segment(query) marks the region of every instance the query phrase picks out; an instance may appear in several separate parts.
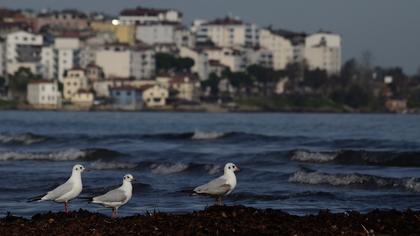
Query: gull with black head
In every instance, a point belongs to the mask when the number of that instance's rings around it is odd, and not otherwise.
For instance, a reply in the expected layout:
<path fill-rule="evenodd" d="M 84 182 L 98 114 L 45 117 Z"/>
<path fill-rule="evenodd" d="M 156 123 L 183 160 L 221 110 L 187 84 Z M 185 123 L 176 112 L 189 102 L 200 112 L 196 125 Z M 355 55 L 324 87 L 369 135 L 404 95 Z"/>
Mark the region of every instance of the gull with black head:
<path fill-rule="evenodd" d="M 48 200 L 60 203 L 64 203 L 64 209 L 65 213 L 68 213 L 69 202 L 79 196 L 82 191 L 83 187 L 81 175 L 85 170 L 83 166 L 79 164 L 75 164 L 72 169 L 72 173 L 69 179 L 63 184 L 48 192 L 44 195 L 30 199 L 30 201 L 37 201 L 39 202 L 44 201 L 48 201 Z"/>
<path fill-rule="evenodd" d="M 102 204 L 104 206 L 108 208 L 112 208 L 112 218 L 116 218 L 118 215 L 118 209 L 122 206 L 126 204 L 132 197 L 132 182 L 134 181 L 134 177 L 130 174 L 126 174 L 123 178 L 123 182 L 121 186 L 102 195 L 95 197 L 92 198 L 92 203 Z"/>
<path fill-rule="evenodd" d="M 196 187 L 193 191 L 197 194 L 201 194 L 208 195 L 212 196 L 216 198 L 216 205 L 223 205 L 223 197 L 228 195 L 235 189 L 237 182 L 235 172 L 240 170 L 235 164 L 231 163 L 227 163 L 224 168 L 224 174 L 221 176 L 203 185 Z"/>

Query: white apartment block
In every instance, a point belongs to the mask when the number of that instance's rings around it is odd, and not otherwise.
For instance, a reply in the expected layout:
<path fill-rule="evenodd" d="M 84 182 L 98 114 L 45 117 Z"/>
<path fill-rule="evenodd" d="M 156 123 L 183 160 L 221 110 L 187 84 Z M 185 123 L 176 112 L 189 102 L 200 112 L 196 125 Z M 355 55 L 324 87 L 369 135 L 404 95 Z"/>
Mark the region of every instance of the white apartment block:
<path fill-rule="evenodd" d="M 5 40 L 2 38 L 0 38 L 0 77 L 1 77 L 5 76 L 6 62 L 6 44 Z"/>
<path fill-rule="evenodd" d="M 34 81 L 29 83 L 27 87 L 27 97 L 28 103 L 36 107 L 41 108 L 48 108 L 55 109 L 61 107 L 61 94 L 58 88 L 58 85 L 56 81 L 40 80 L 42 81 Z"/>
<path fill-rule="evenodd" d="M 80 67 L 85 68 L 90 64 L 95 62 L 96 56 L 96 51 L 102 48 L 103 46 L 104 45 L 116 42 L 117 41 L 115 37 L 112 33 L 106 32 L 99 32 L 101 33 L 96 33 L 96 35 L 88 38 L 83 41 L 82 40 L 79 56 L 79 63 Z"/>
<path fill-rule="evenodd" d="M 66 74 L 63 80 L 63 96 L 65 100 L 72 100 L 75 95 L 81 90 L 88 90 L 90 86 L 89 86 L 87 77 L 86 76 L 85 71 L 82 69 L 71 69 L 66 71 Z"/>
<path fill-rule="evenodd" d="M 191 71 L 198 74 L 200 78 L 200 80 L 207 80 L 209 75 L 209 60 L 207 55 L 194 50 L 188 47 L 181 47 L 180 49 L 180 53 L 179 53 L 181 57 L 188 57 L 194 60 L 194 64 L 192 68 L 191 67 Z"/>
<path fill-rule="evenodd" d="M 142 24 L 148 22 L 170 22 L 181 23 L 183 17 L 181 12 L 171 9 L 160 9 L 148 8 L 139 7 L 132 9 L 126 9 L 121 12 L 119 18 L 119 23 L 125 25 L 131 25 Z"/>
<path fill-rule="evenodd" d="M 139 24 L 136 29 L 136 39 L 142 42 L 149 44 L 174 44 L 175 42 L 175 31 L 178 26 L 174 24 L 160 23 L 146 23 L 142 24 Z"/>
<path fill-rule="evenodd" d="M 260 39 L 259 44 L 260 46 L 269 50 L 272 52 L 273 70 L 282 70 L 286 68 L 286 66 L 294 60 L 294 47 L 289 39 L 275 32 L 268 29 L 260 29 Z"/>
<path fill-rule="evenodd" d="M 221 19 L 217 19 L 213 21 L 207 22 L 203 22 L 195 23 L 194 29 L 192 29 L 196 31 L 196 42 L 205 42 L 210 40 L 218 46 L 222 47 L 245 46 L 254 46 L 258 45 L 260 35 L 259 34 L 259 28 L 255 24 L 251 24 L 245 23 L 240 20 L 228 17 Z"/>
<path fill-rule="evenodd" d="M 217 48 L 209 48 L 203 49 L 203 53 L 207 56 L 208 60 L 210 60 L 219 61 L 222 65 L 226 66 L 233 72 L 237 72 L 246 70 L 246 68 L 248 65 L 246 54 L 242 51 L 238 49 L 230 48 L 219 48 L 215 47 Z"/>
<path fill-rule="evenodd" d="M 175 43 L 178 48 L 185 47 L 193 48 L 195 45 L 195 36 L 189 29 L 182 27 L 177 27 L 175 31 Z"/>
<path fill-rule="evenodd" d="M 49 46 L 44 46 L 42 49 L 42 73 L 45 78 L 52 79 L 57 79 L 61 82 L 63 81 L 65 72 L 70 69 L 79 65 L 80 44 L 80 40 L 78 38 L 58 37 L 54 39 L 54 44 Z"/>
<path fill-rule="evenodd" d="M 20 67 L 25 67 L 30 69 L 32 73 L 36 74 L 40 74 L 41 70 L 41 51 L 43 43 L 43 36 L 34 34 L 23 31 L 18 31 L 13 33 L 8 34 L 6 38 L 6 71 L 8 74 L 12 74 L 16 72 Z"/>
<path fill-rule="evenodd" d="M 268 68 L 273 68 L 274 63 L 273 58 L 273 52 L 270 50 L 263 48 L 244 48 L 244 52 L 246 56 L 246 60 L 248 65 L 259 65 Z"/>
<path fill-rule="evenodd" d="M 131 77 L 137 79 L 146 79 L 150 78 L 154 75 L 155 71 L 155 53 L 153 49 L 148 47 L 131 47 L 127 45 L 123 44 L 113 44 L 111 45 L 106 45 L 103 49 L 96 51 L 96 65 L 97 65 L 103 68 L 106 77 L 111 78 L 109 77 L 129 78 Z"/>
<path fill-rule="evenodd" d="M 338 74 L 341 69 L 341 37 L 335 34 L 322 32 L 320 32 L 308 36 L 305 41 L 305 57 L 307 64 L 310 69 L 319 69 L 327 71 L 328 74 Z"/>

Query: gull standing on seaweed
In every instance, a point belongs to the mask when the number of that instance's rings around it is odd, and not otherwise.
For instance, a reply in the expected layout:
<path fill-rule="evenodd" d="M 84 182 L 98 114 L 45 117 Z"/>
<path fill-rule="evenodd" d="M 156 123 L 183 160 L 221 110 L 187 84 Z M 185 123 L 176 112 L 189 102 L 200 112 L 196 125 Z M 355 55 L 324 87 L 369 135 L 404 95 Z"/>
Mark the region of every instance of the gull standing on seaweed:
<path fill-rule="evenodd" d="M 45 195 L 44 195 L 30 199 L 30 202 L 34 201 L 38 201 L 38 202 L 50 200 L 56 202 L 60 203 L 64 203 L 64 213 L 68 213 L 69 202 L 73 199 L 79 196 L 82 190 L 83 186 L 82 184 L 81 173 L 85 171 L 85 169 L 81 164 L 77 164 L 73 166 L 72 173 L 69 179 L 63 184 L 50 191 Z"/>
<path fill-rule="evenodd" d="M 118 208 L 126 204 L 132 197 L 132 183 L 135 179 L 134 178 L 131 174 L 128 174 L 123 177 L 123 183 L 120 187 L 110 191 L 102 195 L 95 197 L 92 198 L 92 203 L 102 204 L 104 206 L 108 208 L 112 208 L 112 218 L 116 218 L 118 215 Z"/>
<path fill-rule="evenodd" d="M 236 177 L 234 172 L 241 170 L 233 163 L 227 163 L 224 168 L 224 174 L 216 179 L 213 180 L 206 184 L 196 187 L 193 191 L 198 194 L 210 195 L 216 197 L 216 205 L 223 205 L 222 197 L 228 195 L 235 189 L 237 182 Z"/>

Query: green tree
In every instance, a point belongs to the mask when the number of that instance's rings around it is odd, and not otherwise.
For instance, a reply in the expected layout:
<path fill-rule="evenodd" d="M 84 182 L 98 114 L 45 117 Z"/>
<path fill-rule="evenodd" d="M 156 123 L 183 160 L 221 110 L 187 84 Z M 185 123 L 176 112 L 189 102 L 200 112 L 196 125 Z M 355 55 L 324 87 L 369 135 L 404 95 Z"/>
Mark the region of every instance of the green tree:
<path fill-rule="evenodd" d="M 9 83 L 9 88 L 12 92 L 13 96 L 19 99 L 24 99 L 25 97 L 26 92 L 28 83 L 35 80 L 39 80 L 43 78 L 39 75 L 34 75 L 29 68 L 20 67 L 14 74 L 10 76 Z"/>
<path fill-rule="evenodd" d="M 176 71 L 181 72 L 190 72 L 192 67 L 193 67 L 195 63 L 193 59 L 189 58 L 185 57 L 187 58 L 180 57 L 182 58 L 177 58 L 175 61 L 175 66 Z"/>
<path fill-rule="evenodd" d="M 370 103 L 373 96 L 371 90 L 358 84 L 354 83 L 349 88 L 346 93 L 345 98 L 345 104 L 351 106 L 349 107 L 357 108 L 368 107 Z"/>
<path fill-rule="evenodd" d="M 214 73 L 212 73 L 208 76 L 210 77 L 206 80 L 201 82 L 201 86 L 203 90 L 210 88 L 210 92 L 212 96 L 218 96 L 219 94 L 219 83 L 221 80 L 221 78 Z"/>
<path fill-rule="evenodd" d="M 4 87 L 6 82 L 5 78 L 4 77 L 0 77 L 0 87 Z"/>
<path fill-rule="evenodd" d="M 317 69 L 313 70 L 309 70 L 305 72 L 305 75 L 304 84 L 312 88 L 313 89 L 317 90 L 328 85 L 329 80 L 328 79 L 328 75 L 326 71 L 324 70 Z"/>
<path fill-rule="evenodd" d="M 179 57 L 179 58 L 167 53 L 157 53 L 155 57 L 156 63 L 156 70 L 159 72 L 168 72 L 172 71 L 179 72 L 190 72 L 191 69 L 194 65 L 194 60 L 190 58 L 186 57 Z"/>

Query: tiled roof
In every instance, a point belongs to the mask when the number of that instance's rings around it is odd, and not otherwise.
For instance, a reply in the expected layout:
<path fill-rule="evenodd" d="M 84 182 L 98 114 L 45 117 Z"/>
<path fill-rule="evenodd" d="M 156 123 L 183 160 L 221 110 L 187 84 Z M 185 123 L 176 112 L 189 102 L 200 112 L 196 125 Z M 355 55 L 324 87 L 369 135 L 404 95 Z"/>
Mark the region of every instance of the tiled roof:
<path fill-rule="evenodd" d="M 224 17 L 226 18 L 219 18 L 212 21 L 210 21 L 204 24 L 205 25 L 240 25 L 244 24 L 244 22 L 238 19 L 233 18 L 229 17 Z"/>
<path fill-rule="evenodd" d="M 120 14 L 122 16 L 157 16 L 162 13 L 165 13 L 171 10 L 169 9 L 162 9 L 152 8 L 148 8 L 140 7 L 140 6 L 136 8 L 126 9 L 122 10 Z"/>
<path fill-rule="evenodd" d="M 35 81 L 30 81 L 29 84 L 35 84 L 50 83 L 55 83 L 55 81 L 51 80 L 33 80 Z"/>
<path fill-rule="evenodd" d="M 112 87 L 111 86 L 110 90 L 117 91 L 130 91 L 135 90 L 139 90 L 141 89 L 132 86 L 126 85 L 122 85 L 124 86 Z"/>

